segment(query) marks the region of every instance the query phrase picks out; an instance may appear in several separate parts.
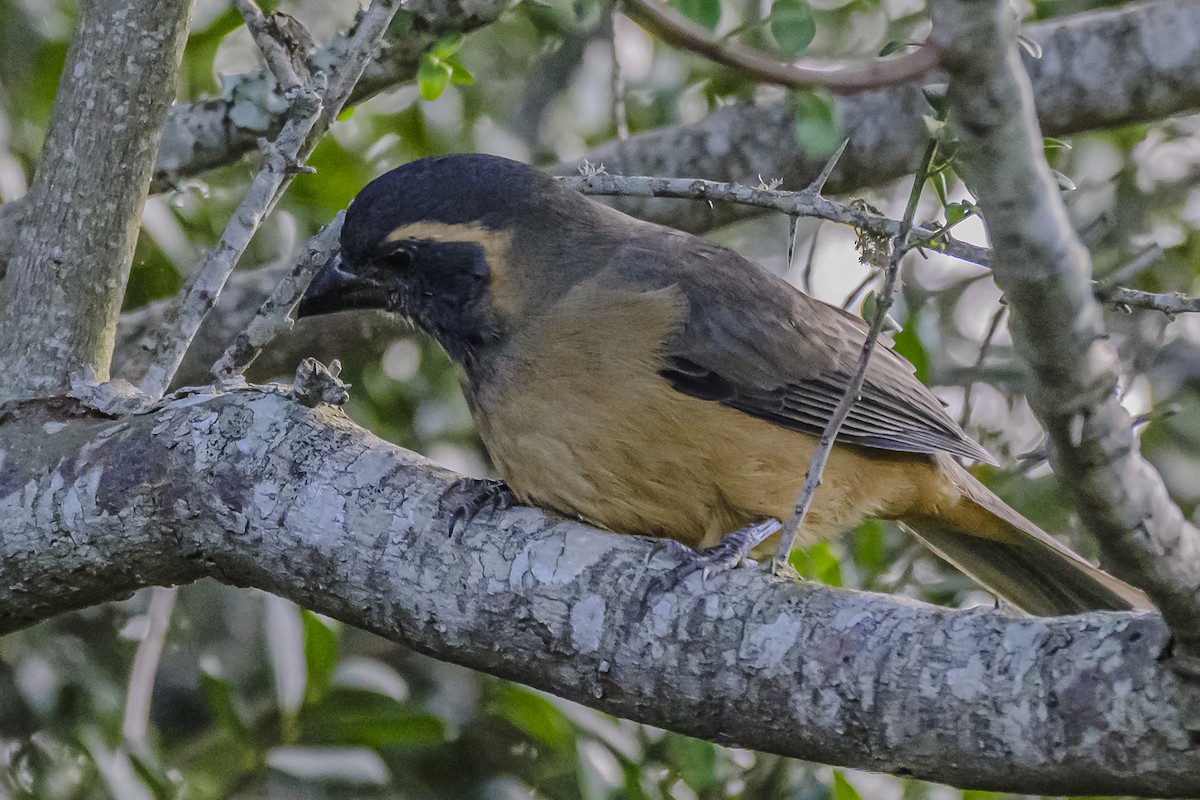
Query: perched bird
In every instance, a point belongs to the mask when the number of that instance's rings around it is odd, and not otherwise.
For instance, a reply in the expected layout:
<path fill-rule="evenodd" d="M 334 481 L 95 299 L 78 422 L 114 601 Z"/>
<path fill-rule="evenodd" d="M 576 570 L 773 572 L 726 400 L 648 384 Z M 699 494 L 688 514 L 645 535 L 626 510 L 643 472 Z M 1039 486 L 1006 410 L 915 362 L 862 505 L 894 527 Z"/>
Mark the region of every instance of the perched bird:
<path fill-rule="evenodd" d="M 480 154 L 421 159 L 392 170 L 364 188 L 347 211 L 339 250 L 318 273 L 298 308 L 301 317 L 349 309 L 384 309 L 404 315 L 437 340 L 461 369 L 466 397 L 485 447 L 508 487 L 481 484 L 469 512 L 488 499 L 544 506 L 617 532 L 670 538 L 707 554 L 729 555 L 721 537 L 767 519 L 789 517 L 819 437 L 848 383 L 867 331 L 861 319 L 806 295 L 723 246 L 615 211 L 518 162 Z M 951 419 L 904 359 L 882 344 L 874 350 L 863 388 L 837 440 L 800 537 L 803 545 L 854 527 L 868 515 L 901 521 L 948 561 L 1032 614 L 1050 614 L 1147 605 L 1141 593 L 1086 562 L 997 498 L 954 459 L 993 460 Z"/>

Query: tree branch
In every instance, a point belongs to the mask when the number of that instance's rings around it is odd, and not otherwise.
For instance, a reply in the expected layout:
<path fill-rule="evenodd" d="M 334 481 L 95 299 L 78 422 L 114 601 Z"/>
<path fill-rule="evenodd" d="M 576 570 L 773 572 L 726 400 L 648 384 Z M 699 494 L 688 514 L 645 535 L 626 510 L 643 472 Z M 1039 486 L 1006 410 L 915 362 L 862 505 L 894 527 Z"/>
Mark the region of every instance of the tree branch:
<path fill-rule="evenodd" d="M 1106 338 L 1101 310 L 1090 281 L 1091 259 L 1070 223 L 1056 183 L 1044 158 L 1030 84 L 1021 63 L 1008 4 L 1000 0 L 936 0 L 932 5 L 935 41 L 941 46 L 951 79 L 948 101 L 961 138 L 959 167 L 978 198 L 993 244 L 993 271 L 1008 298 L 1014 343 L 1033 373 L 1029 401 L 1053 441 L 1052 465 L 1085 523 L 1098 536 L 1108 569 L 1146 591 L 1161 610 L 1178 641 L 1179 664 L 1200 673 L 1200 531 L 1190 525 L 1170 499 L 1159 475 L 1139 454 L 1132 421 L 1118 399 L 1119 360 Z"/>
<path fill-rule="evenodd" d="M 1109 11 L 1028 26 L 1022 32 L 1044 49 L 1042 59 L 1028 62 L 1044 132 L 1058 136 L 1164 118 L 1200 108 L 1200 43 L 1174 32 L 1200 29 L 1200 6 L 1187 0 L 1150 0 Z M 825 155 L 806 152 L 795 141 L 793 112 L 784 102 L 722 107 L 697 123 L 659 129 L 603 145 L 586 154 L 586 159 L 631 173 L 662 175 L 698 174 L 726 182 L 751 182 L 758 175 L 783 178 L 789 186 L 806 186 L 822 167 Z M 206 170 L 231 163 L 255 147 L 259 137 L 273 134 L 282 122 L 283 107 L 265 70 L 231 78 L 229 94 L 214 100 L 175 106 L 167 118 L 154 187 L 158 191 Z M 905 86 L 835 98 L 835 115 L 851 143 L 829 185 L 831 193 L 848 193 L 909 175 L 919 158 L 927 133 L 919 114 L 925 103 L 918 85 Z M 507 0 L 475 0 L 469 5 L 423 1 L 407 6 L 413 15 L 410 33 L 393 38 L 356 87 L 351 103 L 415 76 L 421 54 L 440 37 L 490 24 L 507 7 Z M 747 210 L 631 199 L 621 200 L 621 208 L 634 215 L 694 232 L 707 230 L 748 214 Z M 5 216 L 20 213 L 24 200 L 0 208 L 0 265 L 13 246 Z M 333 59 L 349 38 L 343 33 L 314 56 L 321 64 Z M 561 174 L 574 173 L 583 159 L 558 165 L 550 171 Z"/>
<path fill-rule="evenodd" d="M 585 194 L 598 196 L 672 198 L 722 202 L 772 210 L 792 216 L 812 217 L 853 226 L 857 232 L 882 239 L 893 239 L 900 232 L 901 222 L 890 219 L 860 204 L 842 202 L 823 196 L 819 190 L 810 187 L 800 191 L 784 191 L 758 186 L 725 183 L 693 178 L 626 176 L 590 171 L 583 175 L 560 178 L 565 184 Z M 920 246 L 984 266 L 989 264 L 990 252 L 987 248 L 958 241 L 947 235 L 934 238 L 935 231 L 918 227 L 912 231 L 915 238 L 932 240 Z"/>
<path fill-rule="evenodd" d="M 622 9 L 629 17 L 664 42 L 744 73 L 756 81 L 796 89 L 825 88 L 835 93 L 851 93 L 901 84 L 928 74 L 937 67 L 937 52 L 932 48 L 921 46 L 907 54 L 884 59 L 840 60 L 801 59 L 789 62 L 780 61 L 725 39 L 714 39 L 706 29 L 658 0 L 623 0 Z"/>
<path fill-rule="evenodd" d="M 912 248 L 913 220 L 938 147 L 938 140 L 931 137 L 915 174 L 903 217 L 890 244 L 891 250 L 875 309 L 855 367 L 843 393 L 822 431 L 818 445 L 813 451 L 803 487 L 794 505 L 793 513 L 784 525 L 772 564 L 772 571 L 776 574 L 787 567 L 796 537 L 806 518 L 839 432 L 860 396 L 872 354 L 892 307 L 899 278 L 901 261 Z M 817 179 L 823 183 L 833 165 L 832 161 Z M 937 118 L 944 123 L 943 113 Z"/>
<path fill-rule="evenodd" d="M 289 375 L 304 357 L 315 356 L 325 361 L 351 353 L 364 358 L 377 358 L 398 337 L 412 330 L 398 316 L 381 313 L 346 313 L 299 320 L 294 327 L 275 338 L 246 373 L 254 379 L 267 380 Z M 210 367 L 221 358 L 230 341 L 231 332 L 247 330 L 261 305 L 269 296 L 289 267 L 281 267 L 235 272 L 222 292 L 220 301 L 205 318 L 176 375 L 176 385 L 199 385 L 211 380 Z M 117 346 L 112 369 L 113 376 L 132 381 L 139 377 L 145 365 L 144 357 L 153 343 L 155 335 L 166 323 L 175 298 L 167 298 L 122 316 L 117 335 Z"/>
<path fill-rule="evenodd" d="M 229 92 L 217 99 L 178 106 L 167 119 L 163 150 L 155 174 L 155 189 L 161 190 L 204 171 L 231 163 L 255 148 L 259 139 L 277 133 L 283 122 L 286 109 L 267 70 L 258 70 L 228 79 Z M 397 22 L 379 52 L 365 70 L 348 102 L 353 105 L 393 86 L 415 78 L 422 55 L 439 40 L 450 35 L 469 32 L 495 21 L 512 0 L 465 0 L 451 4 L 440 0 L 411 0 L 404 5 L 404 23 Z M 354 35 L 352 31 L 338 34 L 311 56 L 313 67 L 325 71 L 343 59 Z"/>
<path fill-rule="evenodd" d="M 149 350 L 150 361 L 138 387 L 152 399 L 160 398 L 171 384 L 182 360 L 204 318 L 216 302 L 228 278 L 291 174 L 297 170 L 299 154 L 322 109 L 324 85 L 312 84 L 296 90 L 291 101 L 292 113 L 276 140 L 263 146 L 263 162 L 217 243 L 191 273 L 165 326 L 158 331 Z"/>
<path fill-rule="evenodd" d="M 328 81 L 311 79 L 306 85 L 289 89 L 291 109 L 287 121 L 275 141 L 263 148 L 263 164 L 217 245 L 193 272 L 181 295 L 177 313 L 151 349 L 153 356 L 139 388 L 153 398 L 161 397 L 170 385 L 204 317 L 212 307 L 261 221 L 272 209 L 295 174 L 333 123 L 350 96 L 399 7 L 399 0 L 373 0 L 360 17 L 353 36 L 340 61 L 328 66 Z"/>
<path fill-rule="evenodd" d="M 312 354 L 325 361 L 351 351 L 361 358 L 376 358 L 410 327 L 388 314 L 335 314 L 316 321 L 306 318 L 291 328 L 291 321 L 279 313 L 292 307 L 297 284 L 326 248 L 313 237 L 297 263 L 234 274 L 221 294 L 221 301 L 204 320 L 178 372 L 175 385 L 196 385 L 210 380 L 209 365 L 221 361 L 213 370 L 223 376 L 242 372 L 229 367 L 255 360 L 250 376 L 265 380 L 289 373 L 302 358 Z M 693 179 L 616 176 L 600 173 L 584 177 L 576 176 L 562 179 L 570 186 L 591 195 L 675 197 L 737 203 L 793 215 L 810 216 L 842 222 L 883 240 L 894 236 L 900 224 L 856 204 L 841 203 L 806 190 L 792 193 Z M 143 355 L 153 346 L 155 332 L 165 326 L 172 300 L 163 300 L 121 316 L 112 374 L 133 381 L 144 367 Z M 1097 283 L 1095 291 L 1104 303 L 1124 308 L 1154 310 L 1169 314 L 1200 312 L 1200 299 L 1177 293 L 1155 293 Z M 975 263 L 990 264 L 991 250 L 948 238 L 935 245 L 922 245 Z M 230 330 L 242 330 L 233 352 L 225 352 Z M 915 233 L 924 238 L 932 232 L 922 228 Z M 335 236 L 327 229 L 321 236 Z"/>
<path fill-rule="evenodd" d="M 3 397 L 29 397 L 66 391 L 75 376 L 107 377 L 115 328 L 164 119 L 172 99 L 192 3 L 173 0 L 91 0 L 84 3 L 59 84 L 43 154 L 30 191 L 26 216 L 5 287 L 4 305 L 0 313 L 0 374 L 4 375 Z"/>
<path fill-rule="evenodd" d="M 270 295 L 265 299 L 255 315 L 214 364 L 211 371 L 213 378 L 219 381 L 243 375 L 270 342 L 293 327 L 295 321 L 289 316 L 298 304 L 312 278 L 338 246 L 344 213 L 340 213 L 306 244 L 300 257 L 292 268 L 282 276 Z"/>
<path fill-rule="evenodd" d="M 1107 11 L 1077 15 L 1024 27 L 1022 33 L 1043 48 L 1042 59 L 1025 59 L 1033 85 L 1038 116 L 1047 135 L 1061 136 L 1161 119 L 1200 108 L 1200 39 L 1178 32 L 1200 30 L 1200 4 L 1187 0 L 1148 0 Z M 611 141 L 592 150 L 584 158 L 631 175 L 702 175 L 721 182 L 754 183 L 757 176 L 783 179 L 786 187 L 806 186 L 825 164 L 825 154 L 809 152 L 796 142 L 794 112 L 785 101 L 751 105 L 739 104 L 718 109 L 698 122 L 633 135 L 619 145 Z M 830 194 L 847 194 L 867 186 L 879 186 L 914 172 L 928 134 L 921 117 L 926 105 L 919 83 L 834 98 L 834 115 L 850 144 L 828 184 Z M 694 232 L 708 230 L 749 214 L 728 207 L 628 200 L 619 205 L 630 214 Z M 582 159 L 553 167 L 555 174 L 574 174 Z"/>
<path fill-rule="evenodd" d="M 178 396 L 153 412 L 111 420 L 63 399 L 8 407 L 0 446 L 0 630 L 13 630 L 67 610 L 124 596 L 147 584 L 188 582 L 207 575 L 235 586 L 255 586 L 435 656 L 538 687 L 618 715 L 702 737 L 792 756 L 981 788 L 1052 794 L 1115 792 L 1183 797 L 1200 793 L 1200 753 L 1183 721 L 1190 689 L 1158 660 L 1168 634 L 1157 615 L 1099 613 L 1054 619 L 1012 617 L 992 610 L 951 611 L 904 600 L 770 579 L 759 570 L 738 570 L 703 585 L 697 577 L 643 602 L 648 583 L 674 563 L 660 554 L 647 566 L 650 542 L 594 530 L 526 508 L 475 521 L 459 538 L 449 539 L 438 501 L 452 475 L 361 430 L 330 408 L 307 409 L 277 390 Z"/>

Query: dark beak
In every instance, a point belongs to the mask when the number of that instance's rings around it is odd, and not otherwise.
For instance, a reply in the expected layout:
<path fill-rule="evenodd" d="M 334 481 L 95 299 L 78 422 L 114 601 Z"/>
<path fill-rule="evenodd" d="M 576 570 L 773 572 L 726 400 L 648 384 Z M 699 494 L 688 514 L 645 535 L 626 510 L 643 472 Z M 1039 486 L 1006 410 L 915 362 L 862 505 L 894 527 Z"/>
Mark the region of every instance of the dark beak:
<path fill-rule="evenodd" d="M 298 306 L 297 317 L 304 317 L 356 309 L 382 309 L 388 306 L 389 294 L 384 287 L 372 281 L 364 280 L 347 268 L 340 250 L 334 252 L 313 279 Z"/>

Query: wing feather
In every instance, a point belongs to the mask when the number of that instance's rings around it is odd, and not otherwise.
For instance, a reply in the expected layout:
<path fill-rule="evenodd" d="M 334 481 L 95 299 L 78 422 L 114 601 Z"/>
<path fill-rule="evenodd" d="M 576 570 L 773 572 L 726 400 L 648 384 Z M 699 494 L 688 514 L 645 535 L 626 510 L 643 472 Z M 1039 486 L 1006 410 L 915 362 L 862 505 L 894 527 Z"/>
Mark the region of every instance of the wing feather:
<path fill-rule="evenodd" d="M 644 236 L 629 236 L 630 243 L 615 257 L 611 266 L 623 283 L 640 282 L 654 288 L 676 286 L 688 303 L 681 326 L 664 346 L 662 376 L 677 390 L 694 397 L 710 400 L 787 429 L 820 436 L 847 388 L 868 329 L 862 319 L 808 296 L 727 249 L 688 235 L 653 226 Z M 873 351 L 862 390 L 839 434 L 839 441 L 885 450 L 919 453 L 945 452 L 991 463 L 995 460 L 948 416 L 939 400 L 915 378 L 914 368 L 882 340 Z"/>

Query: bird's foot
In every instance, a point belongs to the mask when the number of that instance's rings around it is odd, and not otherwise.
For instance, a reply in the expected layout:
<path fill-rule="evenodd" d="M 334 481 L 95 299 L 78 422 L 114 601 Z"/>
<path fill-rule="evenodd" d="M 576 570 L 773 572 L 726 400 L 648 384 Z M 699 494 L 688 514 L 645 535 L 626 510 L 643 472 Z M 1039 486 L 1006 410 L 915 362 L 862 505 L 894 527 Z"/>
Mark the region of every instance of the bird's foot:
<path fill-rule="evenodd" d="M 703 582 L 713 575 L 722 573 L 739 566 L 746 561 L 752 550 L 768 538 L 782 529 L 782 525 L 777 519 L 768 519 L 728 533 L 716 546 L 700 549 L 692 549 L 671 539 L 658 543 L 650 558 L 664 547 L 676 551 L 682 562 L 672 569 L 656 577 L 648 588 L 647 597 L 672 590 L 681 582 L 699 571 Z"/>
<path fill-rule="evenodd" d="M 450 516 L 449 535 L 453 536 L 460 522 L 464 530 L 481 511 L 487 508 L 489 516 L 517 505 L 518 499 L 509 486 L 503 480 L 460 478 L 450 485 L 440 498 L 440 506 L 442 513 Z"/>

